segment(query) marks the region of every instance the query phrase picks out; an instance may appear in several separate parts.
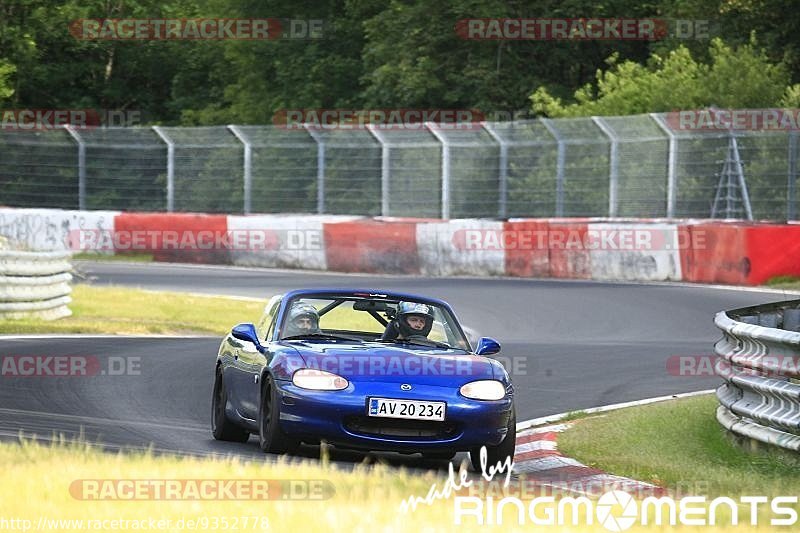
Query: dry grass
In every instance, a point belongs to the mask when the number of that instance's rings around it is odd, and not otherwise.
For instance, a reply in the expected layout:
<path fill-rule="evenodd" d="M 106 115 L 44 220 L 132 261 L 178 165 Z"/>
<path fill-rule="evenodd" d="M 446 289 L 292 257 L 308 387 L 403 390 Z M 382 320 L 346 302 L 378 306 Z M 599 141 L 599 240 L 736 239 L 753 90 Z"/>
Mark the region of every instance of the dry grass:
<path fill-rule="evenodd" d="M 79 284 L 73 287 L 72 302 L 69 307 L 74 312 L 71 317 L 53 321 L 31 319 L 11 320 L 0 320 L 0 333 L 12 334 L 41 333 L 140 334 L 206 334 L 223 336 L 236 323 L 257 321 L 267 300 L 260 301 L 222 297 L 198 296 L 175 292 L 160 292 L 118 287 L 101 287 Z"/>

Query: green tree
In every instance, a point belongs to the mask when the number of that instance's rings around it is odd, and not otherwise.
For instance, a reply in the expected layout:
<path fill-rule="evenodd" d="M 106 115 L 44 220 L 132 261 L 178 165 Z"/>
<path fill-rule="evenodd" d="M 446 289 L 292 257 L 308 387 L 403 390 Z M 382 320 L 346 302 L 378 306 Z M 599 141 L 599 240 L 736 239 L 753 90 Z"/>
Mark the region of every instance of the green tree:
<path fill-rule="evenodd" d="M 171 0 L 165 4 L 156 0 L 121 0 L 114 2 L 103 0 L 63 0 L 59 1 L 37 0 L 13 1 L 0 0 L 0 57 L 14 65 L 12 105 L 18 107 L 47 108 L 86 108 L 140 111 L 144 117 L 153 120 L 170 120 L 174 112 L 168 105 L 173 78 L 193 52 L 186 42 L 104 40 L 82 39 L 70 32 L 78 30 L 74 23 L 80 19 L 99 18 L 179 18 L 197 16 L 197 3 L 190 0 Z"/>
<path fill-rule="evenodd" d="M 472 107 L 487 111 L 515 111 L 525 109 L 530 88 L 547 84 L 558 94 L 567 94 L 588 81 L 604 59 L 616 51 L 620 56 L 634 60 L 644 60 L 648 54 L 648 43 L 644 41 L 523 41 L 464 40 L 455 31 L 456 21 L 473 18 L 546 18 L 638 16 L 652 15 L 652 7 L 647 3 L 637 3 L 619 0 L 599 4 L 582 1 L 544 1 L 528 4 L 498 0 L 457 0 L 437 3 L 391 1 L 378 13 L 363 22 L 368 46 L 364 49 L 365 81 L 364 101 L 371 106 L 397 106 L 461 108 Z"/>
<path fill-rule="evenodd" d="M 757 49 L 754 37 L 750 43 L 732 48 L 716 37 L 709 46 L 709 63 L 697 62 L 687 48 L 681 46 L 665 55 L 653 54 L 645 66 L 629 60 L 620 62 L 617 54 L 609 57 L 607 70 L 597 70 L 595 85 L 587 84 L 574 93 L 574 103 L 566 103 L 554 96 L 544 87 L 540 87 L 530 96 L 533 110 L 537 113 L 553 117 L 603 115 L 624 115 L 716 106 L 732 108 L 759 108 L 779 105 L 794 93 L 787 89 L 790 77 L 785 65 L 770 63 L 764 50 Z"/>
<path fill-rule="evenodd" d="M 10 78 L 15 73 L 16 67 L 7 61 L 0 60 L 0 102 L 9 98 L 14 93 L 14 89 L 12 88 Z"/>
<path fill-rule="evenodd" d="M 188 124 L 228 123 L 271 124 L 276 112 L 283 109 L 310 108 L 352 108 L 361 106 L 363 64 L 360 56 L 365 45 L 361 19 L 380 9 L 383 4 L 375 0 L 360 2 L 333 0 L 326 2 L 284 0 L 265 2 L 249 0 L 212 0 L 206 4 L 207 16 L 287 18 L 324 21 L 323 38 L 306 40 L 281 39 L 266 41 L 237 41 L 224 43 L 222 57 L 209 66 L 207 78 L 222 89 L 215 91 L 220 97 L 183 109 L 182 121 Z M 191 84 L 175 84 L 175 96 L 186 97 L 196 88 Z"/>

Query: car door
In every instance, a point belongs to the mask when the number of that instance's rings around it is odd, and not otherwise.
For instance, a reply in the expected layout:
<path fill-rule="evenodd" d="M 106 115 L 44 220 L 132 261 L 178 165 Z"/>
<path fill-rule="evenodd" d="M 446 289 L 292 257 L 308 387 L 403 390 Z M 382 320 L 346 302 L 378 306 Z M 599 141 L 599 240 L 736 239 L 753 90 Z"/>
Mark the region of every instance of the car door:
<path fill-rule="evenodd" d="M 245 396 L 247 381 L 246 372 L 242 355 L 247 353 L 249 349 L 247 345 L 251 344 L 228 335 L 226 342 L 226 352 L 228 364 L 225 369 L 224 377 L 229 401 L 239 415 L 245 416 L 244 400 Z"/>
<path fill-rule="evenodd" d="M 256 326 L 256 331 L 262 344 L 263 353 L 250 343 L 244 343 L 238 354 L 238 362 L 241 380 L 239 388 L 241 394 L 239 400 L 241 409 L 240 413 L 247 418 L 255 420 L 258 414 L 258 408 L 260 400 L 260 378 L 261 372 L 272 356 L 270 338 L 274 330 L 281 299 L 280 295 L 271 299 L 265 308 L 265 312 Z"/>
<path fill-rule="evenodd" d="M 241 413 L 240 398 L 241 394 L 239 390 L 241 382 L 241 371 L 238 367 L 238 361 L 239 353 L 242 342 L 229 334 L 223 340 L 220 350 L 220 358 L 222 365 L 223 380 L 228 402 L 237 413 Z"/>

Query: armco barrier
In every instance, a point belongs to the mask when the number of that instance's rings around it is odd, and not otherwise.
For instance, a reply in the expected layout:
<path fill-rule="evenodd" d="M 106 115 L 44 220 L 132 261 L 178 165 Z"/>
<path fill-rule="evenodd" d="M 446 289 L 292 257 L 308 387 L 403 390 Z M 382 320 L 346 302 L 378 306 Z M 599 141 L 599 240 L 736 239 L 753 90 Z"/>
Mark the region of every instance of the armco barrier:
<path fill-rule="evenodd" d="M 37 252 L 6 250 L 0 250 L 0 318 L 10 318 L 14 319 L 32 317 L 47 319 L 56 319 L 71 315 L 69 308 L 71 290 L 69 283 L 71 278 L 70 252 Z"/>
<path fill-rule="evenodd" d="M 715 370 L 726 382 L 716 391 L 720 405 L 717 410 L 717 419 L 725 427 L 734 433 L 800 453 L 800 300 L 795 300 L 717 313 L 714 324 L 723 332 L 723 338 L 715 344 L 715 350 L 719 357 Z"/>

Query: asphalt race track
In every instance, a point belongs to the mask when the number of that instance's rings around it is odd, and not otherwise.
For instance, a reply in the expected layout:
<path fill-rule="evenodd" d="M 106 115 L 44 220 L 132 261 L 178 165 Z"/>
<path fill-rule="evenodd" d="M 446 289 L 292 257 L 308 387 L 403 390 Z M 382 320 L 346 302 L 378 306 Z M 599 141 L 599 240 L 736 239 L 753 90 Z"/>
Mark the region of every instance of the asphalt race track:
<path fill-rule="evenodd" d="M 718 335 L 712 323 L 715 311 L 786 299 L 779 293 L 761 293 L 699 287 L 521 279 L 427 278 L 336 274 L 181 265 L 77 262 L 75 267 L 94 285 L 115 284 L 149 289 L 200 292 L 264 298 L 297 287 L 356 287 L 417 292 L 445 299 L 453 305 L 462 322 L 484 335 L 495 337 L 504 346 L 500 355 L 509 362 L 515 384 L 518 420 L 613 403 L 716 387 L 716 377 L 676 377 L 667 371 L 667 358 L 677 355 L 710 355 Z M 4 356 L 39 355 L 84 355 L 97 362 L 98 373 L 91 377 L 0 377 L 0 439 L 16 440 L 21 431 L 46 438 L 59 433 L 69 438 L 82 433 L 84 439 L 114 449 L 152 446 L 155 450 L 192 454 L 230 454 L 263 458 L 253 437 L 246 445 L 213 441 L 209 425 L 213 362 L 219 342 L 218 338 L 0 338 L 0 353 Z M 111 375 L 119 359 L 109 362 L 109 357 L 139 362 L 138 375 Z M 339 450 L 331 458 L 345 462 L 360 461 L 364 455 Z M 388 457 L 383 458 L 401 464 L 420 464 L 419 458 Z M 315 456 L 317 448 L 304 447 L 301 455 Z"/>

